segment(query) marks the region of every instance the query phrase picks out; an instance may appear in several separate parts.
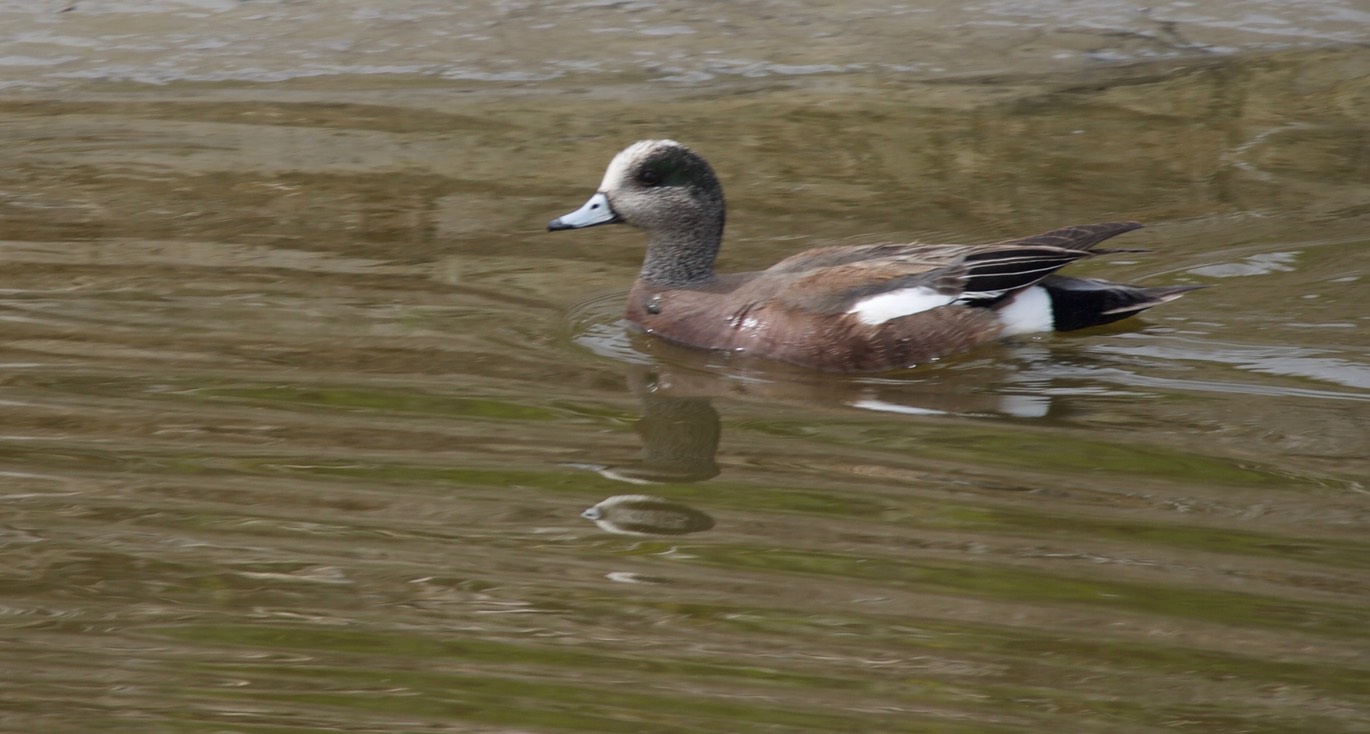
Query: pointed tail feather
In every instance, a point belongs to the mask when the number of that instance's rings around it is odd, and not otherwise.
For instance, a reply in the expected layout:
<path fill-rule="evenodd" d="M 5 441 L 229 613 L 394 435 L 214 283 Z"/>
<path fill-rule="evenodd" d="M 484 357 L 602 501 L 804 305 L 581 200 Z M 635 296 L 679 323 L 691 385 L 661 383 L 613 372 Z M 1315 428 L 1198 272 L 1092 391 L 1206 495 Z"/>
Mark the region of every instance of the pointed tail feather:
<path fill-rule="evenodd" d="M 1174 286 L 1142 287 L 1107 282 L 1099 280 L 1053 276 L 1040 282 L 1051 297 L 1055 331 L 1068 331 L 1111 323 L 1135 314 L 1154 306 L 1177 299 L 1185 293 L 1206 286 Z"/>

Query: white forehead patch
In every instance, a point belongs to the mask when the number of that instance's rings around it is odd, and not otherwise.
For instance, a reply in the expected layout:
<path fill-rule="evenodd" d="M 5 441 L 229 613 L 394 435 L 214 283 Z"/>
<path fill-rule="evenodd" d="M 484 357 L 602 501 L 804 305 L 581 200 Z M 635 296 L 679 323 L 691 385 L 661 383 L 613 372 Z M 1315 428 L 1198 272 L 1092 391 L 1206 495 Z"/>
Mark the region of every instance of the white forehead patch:
<path fill-rule="evenodd" d="M 878 325 L 893 319 L 918 313 L 955 302 L 958 296 L 940 293 L 931 288 L 919 286 L 892 291 L 871 296 L 858 301 L 846 312 L 855 315 L 861 322 L 868 325 Z"/>
<path fill-rule="evenodd" d="M 602 192 L 612 191 L 621 187 L 624 183 L 629 171 L 633 169 L 637 161 L 641 159 L 648 151 L 660 147 L 685 147 L 673 140 L 643 140 L 635 143 L 622 150 L 611 160 L 598 190 Z"/>

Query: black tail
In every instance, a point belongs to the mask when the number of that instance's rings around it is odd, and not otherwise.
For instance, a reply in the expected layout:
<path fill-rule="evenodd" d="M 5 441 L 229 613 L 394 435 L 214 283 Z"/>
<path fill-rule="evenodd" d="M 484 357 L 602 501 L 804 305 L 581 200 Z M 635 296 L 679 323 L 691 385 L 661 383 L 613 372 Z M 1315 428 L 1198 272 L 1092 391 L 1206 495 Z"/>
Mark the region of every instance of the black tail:
<path fill-rule="evenodd" d="M 1185 293 L 1206 286 L 1176 286 L 1142 287 L 1119 284 L 1098 280 L 1051 276 L 1039 283 L 1051 297 L 1055 331 L 1068 331 L 1111 323 L 1135 314 L 1153 306 L 1174 300 Z"/>

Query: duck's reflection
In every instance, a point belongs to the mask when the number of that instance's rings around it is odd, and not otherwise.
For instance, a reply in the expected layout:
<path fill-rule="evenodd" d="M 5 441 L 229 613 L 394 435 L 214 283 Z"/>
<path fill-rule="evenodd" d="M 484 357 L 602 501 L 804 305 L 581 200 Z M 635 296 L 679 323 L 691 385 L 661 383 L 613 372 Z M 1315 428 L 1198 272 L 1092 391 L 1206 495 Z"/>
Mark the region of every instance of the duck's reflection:
<path fill-rule="evenodd" d="M 690 483 L 711 479 L 721 472 L 716 460 L 721 432 L 719 415 L 712 404 L 713 397 L 802 403 L 812 406 L 830 406 L 843 413 L 855 409 L 910 415 L 995 415 L 1019 418 L 1045 417 L 1053 406 L 1051 397 L 1039 390 L 1008 391 L 985 384 L 987 370 L 993 371 L 992 364 L 971 364 L 964 371 L 942 370 L 931 380 L 834 377 L 807 372 L 794 374 L 771 371 L 754 374 L 730 370 L 720 375 L 712 363 L 687 369 L 661 365 L 633 365 L 628 372 L 629 387 L 642 403 L 642 416 L 634 426 L 642 441 L 642 459 L 615 465 L 575 465 L 593 470 L 607 478 L 637 485 Z M 607 532 L 637 535 L 680 535 L 708 530 L 714 526 L 712 517 L 696 509 L 656 495 L 626 494 L 607 498 L 581 514 Z M 1023 372 L 1009 370 L 1021 378 Z"/>
<path fill-rule="evenodd" d="M 606 499 L 582 512 L 580 516 L 591 521 L 607 532 L 630 535 L 681 535 L 708 530 L 714 526 L 714 519 L 707 514 L 683 504 L 648 495 L 618 495 Z"/>
<path fill-rule="evenodd" d="M 709 479 L 720 473 L 715 459 L 720 437 L 720 419 L 709 397 L 676 396 L 669 394 L 658 374 L 635 368 L 629 375 L 630 386 L 642 402 L 643 416 L 634 426 L 643 443 L 642 459 L 637 462 L 600 468 L 598 472 L 609 478 L 637 484 L 664 483 L 688 483 Z"/>
<path fill-rule="evenodd" d="M 708 480 L 720 473 L 715 459 L 721 432 L 719 416 L 708 397 L 671 396 L 657 372 L 635 367 L 629 374 L 629 385 L 642 402 L 643 414 L 634 427 L 643 443 L 642 460 L 611 466 L 595 466 L 595 471 L 608 478 L 634 484 L 672 484 Z M 675 536 L 704 531 L 714 527 L 714 518 L 694 508 L 659 497 L 641 494 L 612 496 L 583 511 L 580 515 L 607 532 L 630 535 L 660 535 Z"/>
<path fill-rule="evenodd" d="M 692 350 L 634 334 L 634 348 L 660 361 L 656 366 L 633 365 L 628 376 L 634 392 L 646 401 L 654 397 L 699 398 L 725 397 L 912 415 L 1002 416 L 1018 418 L 1042 418 L 1053 410 L 1053 398 L 1042 389 L 1059 376 L 1059 365 L 1042 372 L 1037 367 L 1056 363 L 1049 349 L 1030 343 L 988 346 L 973 354 L 945 360 L 930 369 L 872 375 L 846 375 L 820 372 L 732 354 Z"/>

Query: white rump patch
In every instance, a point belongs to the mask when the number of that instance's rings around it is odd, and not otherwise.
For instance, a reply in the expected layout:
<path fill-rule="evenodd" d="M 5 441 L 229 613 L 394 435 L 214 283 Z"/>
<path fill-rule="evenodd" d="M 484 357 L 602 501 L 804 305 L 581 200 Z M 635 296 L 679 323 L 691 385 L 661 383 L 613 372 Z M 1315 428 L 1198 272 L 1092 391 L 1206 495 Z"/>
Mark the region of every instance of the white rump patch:
<path fill-rule="evenodd" d="M 958 296 L 939 293 L 933 289 L 925 287 L 914 287 L 883 293 L 865 298 L 855 303 L 847 313 L 856 315 L 861 322 L 867 325 L 878 325 L 893 319 L 918 313 L 955 302 Z"/>
<path fill-rule="evenodd" d="M 1018 293 L 1008 304 L 997 311 L 997 315 L 1004 328 L 1001 336 L 1010 336 L 1054 330 L 1054 316 L 1051 299 L 1046 289 L 1039 286 L 1033 286 Z"/>
<path fill-rule="evenodd" d="M 1001 412 L 1017 417 L 1028 418 L 1040 418 L 1048 415 L 1051 407 L 1051 398 L 1047 396 L 1017 395 L 1003 395 L 1000 400 L 999 408 Z"/>

